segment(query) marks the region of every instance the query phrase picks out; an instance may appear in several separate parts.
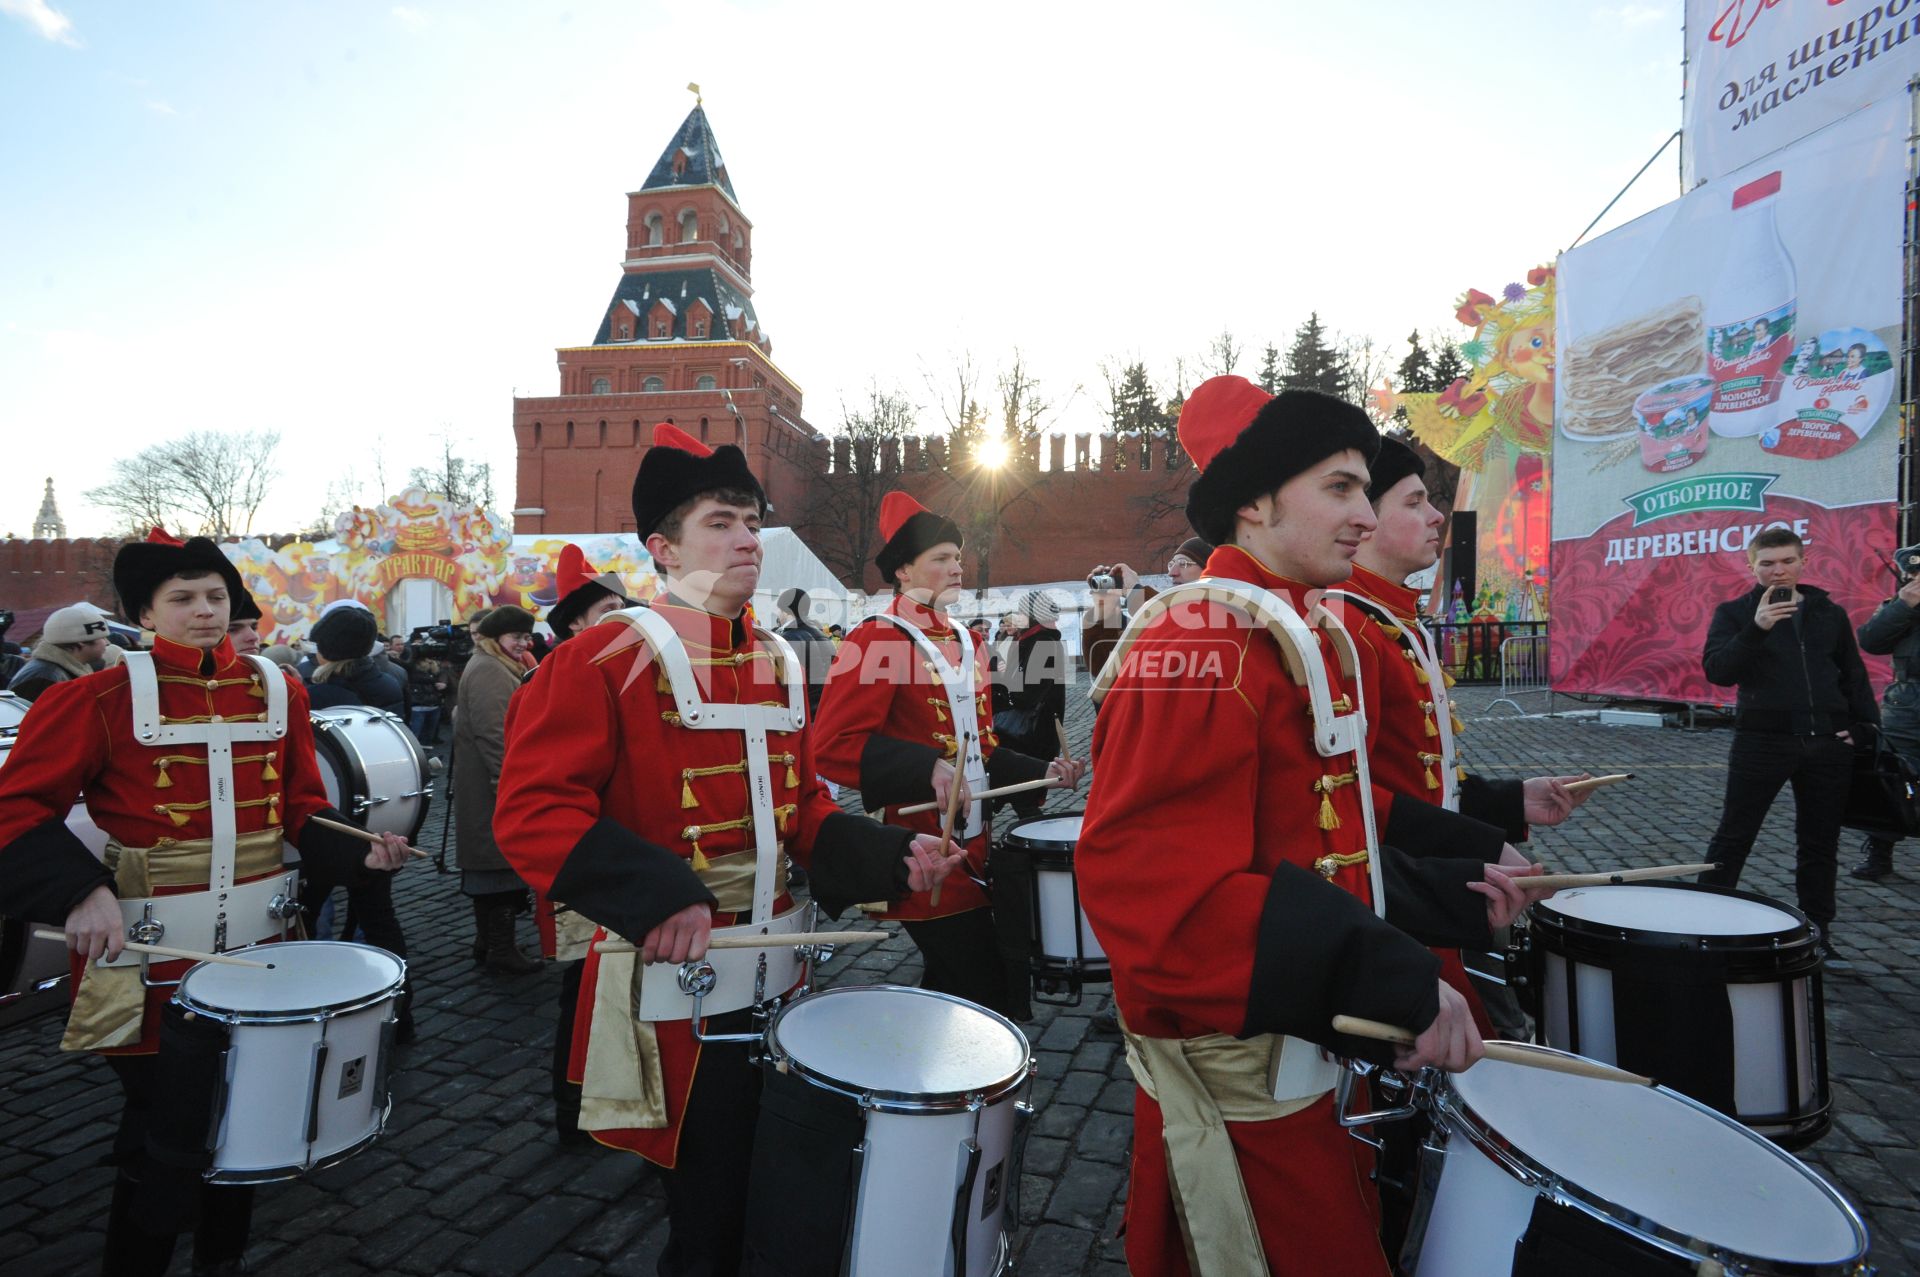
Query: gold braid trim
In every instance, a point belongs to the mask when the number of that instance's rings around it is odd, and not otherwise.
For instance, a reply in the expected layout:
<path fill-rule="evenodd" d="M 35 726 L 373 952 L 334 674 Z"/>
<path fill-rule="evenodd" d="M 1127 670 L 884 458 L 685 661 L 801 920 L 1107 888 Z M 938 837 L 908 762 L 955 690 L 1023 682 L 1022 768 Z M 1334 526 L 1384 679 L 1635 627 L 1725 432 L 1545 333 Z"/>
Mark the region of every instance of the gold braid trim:
<path fill-rule="evenodd" d="M 1313 863 L 1313 868 L 1325 878 L 1331 880 L 1339 868 L 1353 865 L 1366 864 L 1371 857 L 1365 849 L 1355 853 L 1331 854 L 1316 859 Z"/>
<path fill-rule="evenodd" d="M 691 809 L 697 807 L 698 803 L 691 789 L 691 782 L 694 778 L 730 774 L 745 774 L 747 764 L 743 760 L 737 763 L 707 767 L 683 769 L 683 788 L 681 798 L 681 809 Z"/>
<path fill-rule="evenodd" d="M 152 809 L 154 813 L 167 816 L 176 827 L 187 825 L 190 812 L 208 809 L 212 804 L 209 800 L 193 803 L 155 804 Z M 259 799 L 239 800 L 234 803 L 235 808 L 264 807 L 268 808 L 268 818 L 271 823 L 278 824 L 280 795 L 276 793 Z"/>
<path fill-rule="evenodd" d="M 945 723 L 949 721 L 946 710 L 947 704 L 946 698 L 942 697 L 925 697 L 926 703 L 934 707 L 938 722 Z"/>
<path fill-rule="evenodd" d="M 1352 772 L 1324 775 L 1313 782 L 1312 790 L 1321 796 L 1318 823 L 1320 829 L 1329 831 L 1341 827 L 1341 823 L 1330 801 L 1330 793 L 1339 787 L 1357 782 L 1357 772 Z"/>

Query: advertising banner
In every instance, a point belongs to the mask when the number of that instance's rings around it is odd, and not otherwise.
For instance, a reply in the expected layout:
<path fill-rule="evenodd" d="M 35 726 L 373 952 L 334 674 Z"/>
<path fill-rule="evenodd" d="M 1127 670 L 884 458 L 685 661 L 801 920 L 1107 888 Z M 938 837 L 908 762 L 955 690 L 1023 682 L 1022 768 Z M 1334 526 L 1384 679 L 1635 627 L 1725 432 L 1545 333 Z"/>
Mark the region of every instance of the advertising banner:
<path fill-rule="evenodd" d="M 1753 586 L 1745 552 L 1748 539 L 1766 526 L 1792 526 L 1808 543 L 1807 583 L 1827 589 L 1860 622 L 1892 589 L 1888 562 L 1895 536 L 1902 231 L 1908 105 L 1905 93 L 1854 115 L 1565 255 L 1560 259 L 1552 528 L 1552 680 L 1556 690 L 1707 703 L 1731 703 L 1734 691 L 1707 683 L 1699 660 L 1713 608 Z"/>
<path fill-rule="evenodd" d="M 1685 188 L 1718 178 L 1874 102 L 1901 96 L 1910 77 L 1920 72 L 1920 0 L 1687 0 L 1683 146 Z"/>

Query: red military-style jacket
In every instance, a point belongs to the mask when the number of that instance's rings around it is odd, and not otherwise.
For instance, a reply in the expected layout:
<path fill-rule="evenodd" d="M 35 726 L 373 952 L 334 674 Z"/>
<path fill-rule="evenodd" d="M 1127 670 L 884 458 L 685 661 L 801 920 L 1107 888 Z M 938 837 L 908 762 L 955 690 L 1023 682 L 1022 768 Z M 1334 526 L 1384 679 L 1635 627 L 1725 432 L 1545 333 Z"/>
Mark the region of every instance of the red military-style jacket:
<path fill-rule="evenodd" d="M 1440 741 L 1436 702 L 1417 657 L 1418 593 L 1357 565 L 1350 580 L 1338 588 L 1372 601 L 1395 618 L 1386 624 L 1362 606 L 1336 607 L 1336 613 L 1361 644 L 1361 669 L 1367 696 L 1369 755 L 1376 784 L 1401 795 L 1438 805 L 1442 800 Z M 1526 839 L 1522 781 L 1478 778 L 1460 769 L 1457 775 L 1460 813 L 1496 827 L 1509 842 Z M 1456 716 L 1448 723 L 1457 740 L 1462 727 Z"/>
<path fill-rule="evenodd" d="M 743 735 L 732 730 L 694 730 L 683 726 L 669 682 L 635 627 L 611 618 L 560 644 L 515 696 L 493 823 L 496 840 L 516 871 L 537 893 L 563 902 L 612 933 L 639 943 L 651 929 L 688 905 L 718 903 L 697 875 L 709 858 L 754 848 Z M 841 812 L 817 777 L 809 731 L 768 732 L 769 758 L 780 844 L 790 858 L 809 870 L 814 898 L 832 913 L 865 900 L 904 896 L 908 835 Z M 743 620 L 722 618 L 663 597 L 652 605 L 681 638 L 705 702 L 785 705 L 787 692 L 775 668 L 775 654 Z M 677 1162 L 679 1132 L 700 1052 L 688 1021 L 657 1022 L 668 1123 L 663 1129 L 597 1130 L 594 1137 L 670 1168 Z M 583 1078 L 600 960 L 592 951 L 585 960 L 570 1076 Z M 744 920 L 731 913 L 715 912 L 716 927 Z M 775 909 L 790 909 L 793 900 L 783 893 Z"/>
<path fill-rule="evenodd" d="M 820 774 L 837 784 L 857 788 L 868 810 L 887 808 L 886 822 L 919 833 L 939 834 L 943 815 L 937 810 L 899 817 L 890 809 L 933 799 L 931 772 L 937 760 L 957 761 L 958 744 L 947 692 L 931 663 L 906 632 L 890 622 L 870 618 L 850 630 L 836 655 L 819 710 L 817 726 Z M 980 730 L 980 747 L 990 787 L 1043 777 L 1048 764 L 1000 746 L 991 726 L 990 678 L 984 643 L 973 642 L 975 710 Z M 953 915 L 987 906 L 987 894 L 973 878 L 957 873 L 946 878 L 938 907 L 927 892 L 917 893 L 879 916 L 899 920 L 922 920 Z M 960 660 L 960 642 L 953 619 L 899 594 L 885 611 L 915 624 L 954 667 Z M 967 846 L 969 868 L 975 877 L 984 877 L 990 832 L 984 828 Z"/>
<path fill-rule="evenodd" d="M 112 885 L 112 875 L 64 825 L 80 795 L 93 822 L 114 841 L 133 848 L 211 837 L 210 782 L 204 745 L 143 746 L 135 737 L 129 672 L 124 665 L 52 686 L 31 706 L 0 776 L 0 912 L 56 925 L 98 885 Z M 237 835 L 278 828 L 301 850 L 309 875 L 338 883 L 352 877 L 366 850 L 346 836 L 308 823 L 311 816 L 331 811 L 315 757 L 306 691 L 297 681 L 288 680 L 287 736 L 274 741 L 236 742 L 233 766 Z M 266 691 L 256 668 L 236 655 L 228 639 L 209 652 L 156 637 L 152 650 L 162 719 L 169 723 L 264 720 Z M 150 990 L 140 1044 L 110 1053 L 150 1053 L 157 1049 L 158 1015 L 171 990 Z M 174 980 L 190 963 L 153 964 L 149 973 L 156 980 Z M 155 895 L 191 891 L 191 886 L 155 887 Z"/>

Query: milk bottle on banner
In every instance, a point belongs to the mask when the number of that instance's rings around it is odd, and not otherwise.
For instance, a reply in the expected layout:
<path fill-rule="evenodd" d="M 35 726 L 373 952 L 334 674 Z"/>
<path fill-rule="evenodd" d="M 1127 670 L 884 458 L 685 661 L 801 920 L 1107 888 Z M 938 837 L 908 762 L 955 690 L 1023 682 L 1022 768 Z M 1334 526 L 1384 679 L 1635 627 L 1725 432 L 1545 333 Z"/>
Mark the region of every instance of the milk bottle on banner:
<path fill-rule="evenodd" d="M 1777 404 L 1783 383 L 1782 366 L 1792 351 L 1797 306 L 1796 271 L 1775 224 L 1781 175 L 1777 170 L 1742 186 L 1734 191 L 1725 262 L 1707 303 L 1708 373 L 1715 383 L 1709 426 L 1723 437 L 1759 435 L 1778 424 Z"/>

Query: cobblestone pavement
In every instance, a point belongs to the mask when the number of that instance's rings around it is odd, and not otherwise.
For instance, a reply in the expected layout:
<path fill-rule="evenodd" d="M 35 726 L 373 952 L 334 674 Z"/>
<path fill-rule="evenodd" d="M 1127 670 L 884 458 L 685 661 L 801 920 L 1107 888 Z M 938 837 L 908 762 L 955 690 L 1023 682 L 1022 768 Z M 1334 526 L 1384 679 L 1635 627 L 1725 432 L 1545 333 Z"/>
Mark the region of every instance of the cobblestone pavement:
<path fill-rule="evenodd" d="M 420 1040 L 402 1053 L 389 1136 L 369 1152 L 306 1180 L 260 1191 L 250 1260 L 284 1277 L 361 1270 L 410 1274 L 651 1274 L 664 1241 L 663 1192 L 641 1160 L 611 1151 L 561 1151 L 551 1132 L 547 1072 L 556 978 L 551 972 L 506 978 L 476 972 L 466 955 L 472 925 L 454 878 L 416 869 L 403 875 L 396 894 L 412 945 Z M 1912 919 L 1920 873 L 1899 855 L 1900 873 L 1876 886 L 1841 876 L 1839 941 L 1857 970 L 1827 979 L 1826 997 L 1836 1128 L 1806 1155 L 1860 1207 L 1874 1234 L 1873 1258 L 1883 1274 L 1920 1272 L 1920 1109 L 1920 931 Z M 1633 785 L 1597 794 L 1563 832 L 1545 831 L 1532 844 L 1556 868 L 1699 860 L 1718 814 L 1729 731 L 1601 727 L 1590 720 L 1517 717 L 1506 706 L 1487 712 L 1493 694 L 1461 688 L 1468 761 L 1483 774 L 1517 775 L 1549 770 L 1634 771 Z M 117 1087 L 97 1060 L 58 1053 L 59 1016 L 50 1015 L 0 1032 L 0 1272 L 40 1276 L 97 1269 Z M 1131 1086 L 1117 1041 L 1090 1030 L 1098 995 L 1079 1008 L 1041 1007 L 1031 1025 L 1040 1112 L 1026 1156 L 1018 1271 L 1031 1277 L 1123 1274 L 1118 1240 L 1130 1131 Z M 1743 885 L 1791 901 L 1791 798 L 1783 794 L 1767 824 Z M 829 983 L 917 982 L 920 962 L 902 935 L 832 963 Z M 1072 733 L 1082 751 L 1092 726 L 1083 696 L 1073 696 Z M 440 846 L 438 810 L 420 845 Z"/>

